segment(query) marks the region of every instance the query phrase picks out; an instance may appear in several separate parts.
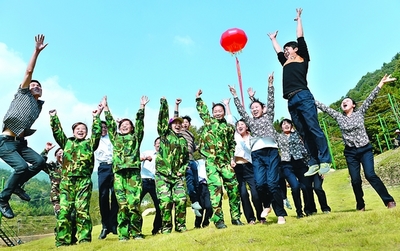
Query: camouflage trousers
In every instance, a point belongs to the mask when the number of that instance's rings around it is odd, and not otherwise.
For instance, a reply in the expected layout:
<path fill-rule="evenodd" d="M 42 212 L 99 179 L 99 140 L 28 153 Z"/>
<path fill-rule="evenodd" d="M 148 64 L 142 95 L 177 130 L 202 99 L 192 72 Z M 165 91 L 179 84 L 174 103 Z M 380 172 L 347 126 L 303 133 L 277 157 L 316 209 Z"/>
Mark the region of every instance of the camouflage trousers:
<path fill-rule="evenodd" d="M 214 160 L 214 158 L 207 158 L 206 161 L 207 180 L 211 203 L 213 210 L 213 215 L 211 219 L 214 223 L 216 223 L 221 220 L 224 221 L 224 215 L 222 209 L 222 202 L 223 192 L 222 185 L 223 185 L 227 193 L 229 201 L 231 220 L 235 220 L 240 219 L 240 196 L 238 188 L 238 182 L 236 178 L 234 170 L 231 168 L 229 163 L 217 165 Z"/>
<path fill-rule="evenodd" d="M 134 237 L 142 234 L 141 224 L 142 220 L 140 209 L 140 196 L 142 189 L 140 171 L 140 169 L 131 169 L 127 170 L 121 170 L 114 174 L 114 189 L 117 201 L 119 205 L 119 210 L 117 218 L 118 224 L 118 231 L 119 239 Z"/>
<path fill-rule="evenodd" d="M 171 180 L 164 176 L 157 173 L 155 178 L 157 195 L 160 202 L 160 206 L 162 221 L 162 233 L 170 233 L 172 230 L 172 210 L 175 205 L 175 231 L 180 232 L 186 231 L 186 203 L 187 199 L 186 194 L 186 190 L 184 184 L 183 178 L 175 179 Z"/>
<path fill-rule="evenodd" d="M 61 179 L 60 188 L 60 209 L 56 225 L 56 246 L 70 245 L 73 244 L 73 239 L 72 235 L 74 231 L 75 226 L 76 230 L 78 242 L 91 242 L 92 222 L 89 214 L 90 202 L 92 191 L 92 182 L 90 177 L 69 177 Z M 76 213 L 76 223 L 73 222 L 73 216 L 74 210 Z"/>

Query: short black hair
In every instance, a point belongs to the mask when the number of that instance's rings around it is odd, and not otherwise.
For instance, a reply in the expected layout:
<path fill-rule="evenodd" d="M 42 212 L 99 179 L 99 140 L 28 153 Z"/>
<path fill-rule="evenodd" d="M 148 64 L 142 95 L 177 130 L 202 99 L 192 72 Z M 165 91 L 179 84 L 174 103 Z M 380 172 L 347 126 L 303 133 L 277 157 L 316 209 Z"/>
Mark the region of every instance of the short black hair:
<path fill-rule="evenodd" d="M 221 103 L 214 103 L 212 107 L 212 112 L 213 110 L 216 106 L 221 106 L 223 109 L 225 115 L 226 113 L 225 106 Z"/>
<path fill-rule="evenodd" d="M 135 129 L 133 122 L 129 119 L 127 118 L 123 118 L 125 119 L 120 120 L 118 126 L 118 128 L 119 130 L 123 122 L 128 121 L 130 124 L 132 128 L 131 134 L 132 133 L 133 133 Z"/>
<path fill-rule="evenodd" d="M 191 122 L 191 117 L 187 115 L 183 116 L 182 119 L 185 120 L 186 119 L 190 124 Z"/>
<path fill-rule="evenodd" d="M 259 103 L 263 109 L 265 106 L 265 104 L 258 99 L 254 99 L 250 104 L 249 107 L 251 110 L 251 106 L 255 103 Z"/>
<path fill-rule="evenodd" d="M 294 48 L 292 49 L 298 48 L 298 43 L 294 41 L 289 41 L 291 42 L 286 43 L 283 48 L 290 47 Z"/>
<path fill-rule="evenodd" d="M 61 150 L 63 149 L 60 147 L 58 148 L 57 148 L 54 154 L 54 156 L 57 156 L 57 153 Z"/>
<path fill-rule="evenodd" d="M 88 130 L 87 125 L 85 123 L 81 122 L 77 122 L 72 125 L 72 130 L 73 130 L 79 125 L 84 125 L 86 129 L 87 132 Z"/>
<path fill-rule="evenodd" d="M 292 128 L 294 126 L 292 120 L 286 118 L 284 119 L 280 122 L 280 126 L 281 128 L 284 121 L 285 123 L 285 121 L 290 124 L 292 125 Z"/>
<path fill-rule="evenodd" d="M 243 122 L 247 127 L 247 131 L 250 132 L 251 132 L 250 128 L 247 122 L 242 118 L 238 120 L 237 120 L 235 124 L 235 127 L 237 127 L 237 125 L 239 122 Z"/>
<path fill-rule="evenodd" d="M 157 140 L 161 140 L 161 137 L 157 137 L 154 141 L 154 146 L 156 144 Z"/>
<path fill-rule="evenodd" d="M 34 80 L 32 79 L 30 83 L 34 83 L 32 82 L 36 83 L 41 87 L 42 87 L 40 82 L 38 80 Z"/>

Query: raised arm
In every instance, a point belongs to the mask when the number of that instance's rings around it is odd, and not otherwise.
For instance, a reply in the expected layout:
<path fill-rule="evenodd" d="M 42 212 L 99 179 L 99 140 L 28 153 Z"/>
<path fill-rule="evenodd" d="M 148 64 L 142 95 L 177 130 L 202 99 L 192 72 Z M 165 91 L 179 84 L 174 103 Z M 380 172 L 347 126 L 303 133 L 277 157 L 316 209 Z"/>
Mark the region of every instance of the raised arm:
<path fill-rule="evenodd" d="M 177 98 L 175 102 L 174 117 L 179 117 L 179 105 L 182 101 L 182 100 L 181 98 Z"/>
<path fill-rule="evenodd" d="M 234 122 L 232 114 L 230 107 L 230 98 L 225 98 L 227 99 L 223 99 L 222 102 L 224 104 L 226 111 L 226 117 L 227 123 L 234 125 Z"/>
<path fill-rule="evenodd" d="M 273 47 L 276 52 L 276 53 L 283 52 L 281 47 L 277 41 L 276 36 L 277 38 L 278 31 L 277 29 L 277 31 L 270 33 L 268 33 L 268 35 L 271 40 Z"/>
<path fill-rule="evenodd" d="M 45 36 L 41 34 L 42 35 L 39 35 L 35 36 L 35 43 L 36 41 L 35 49 L 31 58 L 28 64 L 25 74 L 24 78 L 20 86 L 23 89 L 28 88 L 31 82 L 33 73 L 36 63 L 38 57 L 40 53 L 47 45 L 48 44 L 44 44 L 44 42 Z"/>
<path fill-rule="evenodd" d="M 295 19 L 293 20 L 296 21 L 297 21 L 297 27 L 296 32 L 297 38 L 302 37 L 304 37 L 303 27 L 302 25 L 301 16 L 302 12 L 302 8 L 298 8 L 297 10 L 296 8 L 297 15 Z"/>
<path fill-rule="evenodd" d="M 145 107 L 149 101 L 148 97 L 146 96 L 142 96 L 140 102 L 140 108 L 138 111 L 136 116 L 135 131 L 137 135 L 138 141 L 140 143 L 142 142 L 144 135 L 144 123 Z"/>

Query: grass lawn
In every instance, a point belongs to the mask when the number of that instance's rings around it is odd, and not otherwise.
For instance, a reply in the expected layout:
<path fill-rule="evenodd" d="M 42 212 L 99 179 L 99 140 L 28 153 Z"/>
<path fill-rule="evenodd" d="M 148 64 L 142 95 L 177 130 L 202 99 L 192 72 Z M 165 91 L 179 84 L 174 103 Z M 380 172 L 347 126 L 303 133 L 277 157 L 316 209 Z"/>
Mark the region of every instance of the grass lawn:
<path fill-rule="evenodd" d="M 116 235 L 109 234 L 105 240 L 97 240 L 102 226 L 95 226 L 93 230 L 93 242 L 67 247 L 55 248 L 54 243 L 54 236 L 47 237 L 30 242 L 11 248 L 17 250 L 80 250 L 84 251 L 95 250 L 111 251 L 136 250 L 206 250 L 337 250 L 400 250 L 400 206 L 390 210 L 386 209 L 376 192 L 369 186 L 364 187 L 366 206 L 366 212 L 356 211 L 354 197 L 350 183 L 347 170 L 331 171 L 325 177 L 324 188 L 327 194 L 328 202 L 333 211 L 329 214 L 323 214 L 319 212 L 315 215 L 297 220 L 295 210 L 287 210 L 289 214 L 286 225 L 276 225 L 277 217 L 272 212 L 268 217 L 268 224 L 264 225 L 258 224 L 254 225 L 234 226 L 230 224 L 228 201 L 224 199 L 223 204 L 227 229 L 218 230 L 212 225 L 204 229 L 194 229 L 194 213 L 188 210 L 187 217 L 187 223 L 188 231 L 184 233 L 173 233 L 166 235 L 151 236 L 153 216 L 145 216 L 143 232 L 146 236 L 144 240 L 132 240 L 125 242 L 120 242 Z M 388 187 L 389 191 L 395 199 L 399 199 L 400 187 Z M 241 220 L 245 222 L 243 215 Z"/>

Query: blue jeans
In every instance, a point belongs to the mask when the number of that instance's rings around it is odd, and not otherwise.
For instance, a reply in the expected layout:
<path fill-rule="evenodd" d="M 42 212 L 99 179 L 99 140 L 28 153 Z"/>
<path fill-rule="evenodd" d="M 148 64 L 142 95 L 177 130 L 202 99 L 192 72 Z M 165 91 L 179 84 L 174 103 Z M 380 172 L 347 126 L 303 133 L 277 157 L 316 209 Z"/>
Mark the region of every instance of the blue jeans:
<path fill-rule="evenodd" d="M 256 211 L 257 219 L 260 220 L 265 219 L 260 217 L 263 210 L 262 204 L 258 196 L 254 175 L 253 165 L 250 163 L 245 163 L 243 164 L 237 164 L 234 169 L 238 182 L 238 186 L 240 194 L 242 206 L 246 219 L 248 223 L 253 220 L 253 221 L 257 220 L 254 214 L 253 208 L 250 202 L 249 195 L 247 188 L 247 184 L 250 189 L 251 196 L 253 205 Z"/>
<path fill-rule="evenodd" d="M 285 178 L 288 182 L 291 188 L 292 196 L 293 200 L 296 210 L 297 215 L 301 215 L 303 214 L 301 198 L 301 191 L 303 191 L 304 199 L 307 202 L 307 195 L 305 182 L 306 178 L 304 175 L 308 168 L 307 167 L 302 160 L 293 160 L 289 162 L 283 161 L 281 163 L 282 172 Z"/>
<path fill-rule="evenodd" d="M 190 199 L 192 203 L 197 202 L 199 201 L 199 197 L 197 193 L 198 187 L 198 171 L 197 162 L 194 160 L 190 160 L 189 163 L 189 167 L 191 167 L 187 169 L 185 175 L 186 180 L 187 192 L 189 195 Z"/>
<path fill-rule="evenodd" d="M 103 229 L 107 229 L 110 231 L 116 231 L 117 227 L 117 217 L 119 206 L 115 196 L 113 184 L 114 184 L 114 175 L 112 171 L 112 164 L 100 163 L 98 169 L 98 177 L 99 199 L 99 206 L 101 218 L 102 225 Z M 109 199 L 111 194 L 111 200 Z"/>
<path fill-rule="evenodd" d="M 279 185 L 279 177 L 280 169 L 279 165 L 280 161 L 280 157 L 277 148 L 265 148 L 251 152 L 251 155 L 253 163 L 254 177 L 259 198 L 263 204 L 264 207 L 269 207 L 272 201 L 272 206 L 276 215 L 279 216 L 286 216 L 287 214 L 283 206 L 283 201 L 282 192 Z"/>
<path fill-rule="evenodd" d="M 37 153 L 29 147 L 27 145 L 27 141 L 23 139 L 24 140 L 13 140 L 4 136 L 5 135 L 0 135 L 0 158 L 10 166 L 14 169 L 7 181 L 3 190 L 0 194 L 0 202 L 4 203 L 8 202 L 13 192 L 17 187 L 22 185 L 31 178 L 41 171 L 44 167 L 46 163 L 44 159 Z M 30 167 L 27 163 L 31 163 Z"/>
<path fill-rule="evenodd" d="M 308 164 L 311 165 L 322 163 L 331 163 L 331 158 L 328 147 L 326 138 L 322 130 L 319 125 L 318 117 L 317 113 L 317 109 L 315 105 L 315 101 L 313 96 L 309 90 L 302 90 L 296 94 L 288 100 L 288 109 L 291 116 L 293 122 L 297 130 L 304 141 L 305 146 L 311 156 Z"/>
<path fill-rule="evenodd" d="M 344 155 L 347 163 L 352 185 L 356 200 L 356 209 L 359 210 L 365 207 L 363 196 L 364 194 L 362 188 L 362 181 L 360 173 L 360 163 L 362 164 L 364 171 L 365 177 L 370 184 L 375 190 L 381 198 L 384 204 L 387 206 L 388 202 L 394 201 L 393 197 L 389 194 L 385 186 L 381 180 L 376 174 L 374 170 L 374 161 L 372 149 L 372 144 L 366 144 L 368 145 L 359 148 L 346 146 L 344 151 Z"/>

